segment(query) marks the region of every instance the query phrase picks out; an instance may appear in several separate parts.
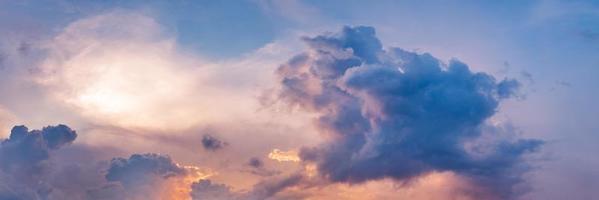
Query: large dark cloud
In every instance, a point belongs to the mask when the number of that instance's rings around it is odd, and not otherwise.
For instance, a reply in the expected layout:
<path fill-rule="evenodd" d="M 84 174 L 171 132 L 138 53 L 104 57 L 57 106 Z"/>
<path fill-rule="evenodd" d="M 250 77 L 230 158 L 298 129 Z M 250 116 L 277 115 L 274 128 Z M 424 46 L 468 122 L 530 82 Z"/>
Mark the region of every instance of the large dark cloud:
<path fill-rule="evenodd" d="M 484 131 L 489 118 L 495 114 L 501 101 L 514 95 L 520 85 L 518 81 L 510 79 L 498 81 L 489 74 L 471 71 L 467 65 L 455 59 L 446 64 L 429 54 L 420 54 L 397 48 L 383 49 L 381 43 L 375 36 L 375 30 L 370 27 L 346 27 L 339 33 L 303 38 L 309 47 L 309 51 L 296 56 L 277 70 L 282 88 L 280 98 L 286 102 L 320 114 L 316 123 L 329 141 L 320 146 L 302 149 L 301 156 L 303 160 L 317 163 L 319 172 L 331 181 L 356 183 L 389 177 L 399 180 L 407 180 L 435 171 L 452 171 L 471 179 L 486 189 L 492 195 L 502 199 L 514 197 L 513 186 L 520 182 L 522 174 L 527 168 L 522 156 L 537 149 L 543 142 L 537 140 L 515 139 L 498 139 L 483 152 L 476 152 L 465 146 L 486 134 L 497 134 Z"/>

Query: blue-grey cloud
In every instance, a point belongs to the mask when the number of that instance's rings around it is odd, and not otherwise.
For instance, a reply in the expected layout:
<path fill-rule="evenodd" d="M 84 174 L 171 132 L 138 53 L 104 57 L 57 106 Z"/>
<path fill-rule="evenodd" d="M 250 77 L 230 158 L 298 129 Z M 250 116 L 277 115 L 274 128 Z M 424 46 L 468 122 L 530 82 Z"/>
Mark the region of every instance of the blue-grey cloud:
<path fill-rule="evenodd" d="M 210 180 L 201 180 L 192 184 L 192 189 L 191 196 L 193 200 L 252 200 L 275 199 L 275 195 L 288 188 L 300 184 L 304 177 L 300 174 L 292 174 L 288 176 L 267 179 L 254 185 L 251 190 L 243 192 L 237 192 L 232 190 L 230 186 L 223 184 L 215 183 Z"/>
<path fill-rule="evenodd" d="M 36 199 L 158 199 L 162 183 L 172 178 L 183 178 L 190 172 L 175 163 L 169 156 L 149 153 L 145 154 L 134 154 L 127 158 L 114 158 L 108 162 L 94 158 L 96 154 L 102 153 L 88 146 L 75 146 L 68 148 L 62 148 L 72 143 L 77 137 L 77 132 L 65 125 L 48 126 L 40 130 L 30 130 L 24 126 L 16 126 L 12 129 L 9 137 L 0 143 L 0 200 L 13 199 L 17 200 Z"/>
<path fill-rule="evenodd" d="M 50 152 L 70 143 L 75 140 L 77 136 L 76 132 L 65 125 L 58 125 L 56 126 L 50 126 L 46 127 L 41 130 L 35 130 L 29 131 L 27 127 L 23 126 L 16 126 L 12 128 L 10 136 L 0 144 L 0 166 L 4 171 L 25 170 L 35 170 L 41 163 L 43 161 L 48 159 Z"/>
<path fill-rule="evenodd" d="M 224 142 L 217 138 L 211 135 L 210 135 L 207 134 L 202 137 L 202 145 L 204 148 L 205 149 L 211 151 L 215 151 L 220 149 L 226 146 L 227 144 L 228 143 Z"/>
<path fill-rule="evenodd" d="M 201 180 L 192 184 L 192 191 L 191 196 L 193 200 L 231 200 L 237 198 L 238 194 L 232 191 L 231 187 L 224 184 L 213 183 L 211 180 Z"/>
<path fill-rule="evenodd" d="M 253 157 L 248 161 L 248 165 L 255 168 L 259 168 L 263 167 L 264 164 L 262 160 L 258 158 L 254 157 Z"/>
<path fill-rule="evenodd" d="M 185 174 L 185 170 L 177 165 L 167 156 L 155 154 L 133 154 L 128 159 L 122 158 L 115 158 L 111 160 L 111 163 L 106 175 L 106 179 L 109 181 L 114 181 L 119 182 L 126 188 L 134 188 L 140 185 L 148 184 L 153 182 L 153 179 L 166 179 L 170 177 L 177 176 Z"/>
<path fill-rule="evenodd" d="M 322 145 L 303 149 L 300 154 L 303 160 L 317 163 L 319 172 L 331 181 L 356 183 L 389 177 L 399 180 L 407 180 L 435 171 L 452 171 L 478 183 L 492 195 L 501 199 L 512 198 L 516 192 L 511 188 L 521 181 L 521 175 L 527 170 L 521 156 L 537 149 L 543 141 L 522 139 L 500 139 L 478 156 L 464 145 L 486 133 L 482 127 L 491 126 L 485 122 L 495 114 L 501 101 L 515 95 L 521 83 L 512 79 L 497 80 L 489 74 L 471 71 L 467 65 L 455 59 L 446 64 L 427 53 L 421 54 L 397 48 L 384 49 L 376 37 L 374 27 L 345 27 L 338 33 L 302 38 L 308 44 L 308 52 L 295 56 L 277 70 L 281 85 L 280 100 L 320 114 L 317 120 L 318 127 L 330 140 Z"/>
<path fill-rule="evenodd" d="M 267 177 L 281 174 L 281 172 L 282 171 L 269 169 L 265 167 L 264 161 L 257 157 L 253 157 L 248 160 L 247 165 L 251 169 L 246 170 L 242 170 L 243 172 L 247 172 L 258 176 Z"/>
<path fill-rule="evenodd" d="M 24 126 L 16 126 L 12 128 L 9 138 L 4 140 L 0 144 L 0 196 L 3 199 L 25 199 L 46 198 L 52 191 L 52 186 L 45 182 L 45 176 L 50 169 L 47 162 L 52 152 L 74 141 L 77 137 L 77 133 L 66 125 L 58 125 L 56 126 L 48 126 L 40 130 L 30 130 Z"/>

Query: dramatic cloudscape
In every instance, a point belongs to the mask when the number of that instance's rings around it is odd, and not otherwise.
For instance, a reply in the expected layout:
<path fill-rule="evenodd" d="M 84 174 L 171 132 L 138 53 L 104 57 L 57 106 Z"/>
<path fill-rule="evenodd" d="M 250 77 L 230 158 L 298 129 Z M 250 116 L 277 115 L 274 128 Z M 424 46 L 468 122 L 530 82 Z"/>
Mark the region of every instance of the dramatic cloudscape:
<path fill-rule="evenodd" d="M 322 1 L 306 0 L 144 1 L 0 0 L 0 183 L 0 200 L 328 200 L 332 199 L 365 200 L 398 199 L 431 200 L 532 200 L 599 199 L 599 145 L 599 89 L 599 2 L 582 0 L 488 1 Z"/>

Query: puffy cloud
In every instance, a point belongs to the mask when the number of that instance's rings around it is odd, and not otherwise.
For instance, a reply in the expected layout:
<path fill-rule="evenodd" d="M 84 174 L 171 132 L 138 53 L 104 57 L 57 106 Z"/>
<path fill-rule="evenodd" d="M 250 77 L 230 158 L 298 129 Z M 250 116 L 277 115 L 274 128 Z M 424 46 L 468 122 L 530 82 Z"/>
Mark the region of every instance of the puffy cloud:
<path fill-rule="evenodd" d="M 96 195 L 114 193 L 115 190 L 122 193 L 121 197 L 148 199 L 187 199 L 191 190 L 190 186 L 192 182 L 200 178 L 207 177 L 195 167 L 188 167 L 182 166 L 174 162 L 169 156 L 150 153 L 147 154 L 134 154 L 127 158 L 115 158 L 111 160 L 110 165 L 105 176 L 106 180 L 112 183 L 118 183 L 117 187 L 106 183 L 106 187 L 96 191 Z"/>
<path fill-rule="evenodd" d="M 265 163 L 261 159 L 256 157 L 253 157 L 248 160 L 247 165 L 251 168 L 248 170 L 241 170 L 247 172 L 248 172 L 255 175 L 264 177 L 277 175 L 283 173 L 280 171 L 276 170 L 272 170 L 265 167 Z"/>
<path fill-rule="evenodd" d="M 83 116 L 82 120 L 90 121 L 97 124 L 148 130 L 161 130 L 175 131 L 187 130 L 200 124 L 227 118 L 251 105 L 249 98 L 231 98 L 240 96 L 247 97 L 236 89 L 227 90 L 222 82 L 225 76 L 229 78 L 233 75 L 222 72 L 225 68 L 219 63 L 209 63 L 200 56 L 188 53 L 178 45 L 176 35 L 158 22 L 152 17 L 137 11 L 117 9 L 76 20 L 66 26 L 51 39 L 43 42 L 42 48 L 46 52 L 31 77 L 37 85 L 46 91 L 53 91 L 47 94 L 50 99 L 64 105 L 75 113 Z"/>
<path fill-rule="evenodd" d="M 304 176 L 300 174 L 292 174 L 292 175 L 270 179 L 268 179 L 257 184 L 253 187 L 252 191 L 248 194 L 247 199 L 257 200 L 260 199 L 266 199 L 273 196 L 282 191 L 290 187 L 298 185 L 304 178 Z"/>
<path fill-rule="evenodd" d="M 293 162 L 299 162 L 300 160 L 299 155 L 298 157 L 298 152 L 293 150 L 285 151 L 283 151 L 279 149 L 273 149 L 268 155 L 269 158 L 280 162 L 284 162 L 288 161 Z"/>
<path fill-rule="evenodd" d="M 112 159 L 110 166 L 106 175 L 106 179 L 110 181 L 116 181 L 122 183 L 125 188 L 132 188 L 152 182 L 151 180 L 156 178 L 163 179 L 184 174 L 185 170 L 176 165 L 169 157 L 156 154 L 133 154 L 128 159 L 122 158 L 116 158 Z"/>
<path fill-rule="evenodd" d="M 436 171 L 450 171 L 484 186 L 490 195 L 500 199 L 511 198 L 515 193 L 513 186 L 521 181 L 521 175 L 527 170 L 526 163 L 521 162 L 525 154 L 536 150 L 543 142 L 538 140 L 516 139 L 504 139 L 496 137 L 498 141 L 482 156 L 475 156 L 465 148 L 465 143 L 488 133 L 482 129 L 489 125 L 485 122 L 495 114 L 501 101 L 514 95 L 520 85 L 518 81 L 510 79 L 499 81 L 489 74 L 471 71 L 467 65 L 457 60 L 452 60 L 446 64 L 429 54 L 420 54 L 397 48 L 383 49 L 380 41 L 376 38 L 374 29 L 370 27 L 344 27 L 340 33 L 303 38 L 310 50 L 292 58 L 277 70 L 281 86 L 280 99 L 288 103 L 319 114 L 316 124 L 328 141 L 319 146 L 303 149 L 299 154 L 303 160 L 317 163 L 319 172 L 326 178 L 335 182 L 359 183 L 389 177 L 399 180 L 408 180 Z"/>
<path fill-rule="evenodd" d="M 202 137 L 202 145 L 204 148 L 205 149 L 211 151 L 215 151 L 220 149 L 226 146 L 227 144 L 227 143 L 222 141 L 215 137 L 207 134 Z"/>
<path fill-rule="evenodd" d="M 192 194 L 191 192 L 192 199 L 196 200 L 229 200 L 237 198 L 235 193 L 231 189 L 229 186 L 222 184 L 214 183 L 210 180 L 201 180 L 192 184 Z"/>
<path fill-rule="evenodd" d="M 50 152 L 70 143 L 75 140 L 77 136 L 76 132 L 65 125 L 58 125 L 56 126 L 49 126 L 45 127 L 41 130 L 35 130 L 29 131 L 27 127 L 23 126 L 16 126 L 12 128 L 9 138 L 3 141 L 0 147 L 0 157 L 2 169 L 9 172 L 16 170 L 33 169 L 37 168 L 41 161 L 48 160 Z"/>

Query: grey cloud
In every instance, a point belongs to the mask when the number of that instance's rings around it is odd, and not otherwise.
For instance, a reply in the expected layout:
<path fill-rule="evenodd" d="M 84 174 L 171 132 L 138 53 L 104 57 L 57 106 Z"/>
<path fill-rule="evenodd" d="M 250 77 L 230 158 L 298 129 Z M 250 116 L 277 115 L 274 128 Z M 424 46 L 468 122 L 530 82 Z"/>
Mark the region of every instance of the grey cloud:
<path fill-rule="evenodd" d="M 90 147 L 77 145 L 65 148 L 65 146 L 72 143 L 77 137 L 77 133 L 66 125 L 47 126 L 41 130 L 30 130 L 24 126 L 14 126 L 9 137 L 0 143 L 0 199 L 49 199 L 83 199 L 153 199 L 160 198 L 156 195 L 165 180 L 176 177 L 180 178 L 187 175 L 188 171 L 180 167 L 167 156 L 156 154 L 134 154 L 127 158 L 115 158 L 109 161 L 104 161 L 96 158 L 96 154 L 101 154 L 104 150 L 97 150 Z"/>
<path fill-rule="evenodd" d="M 76 139 L 77 135 L 75 131 L 64 125 L 59 125 L 55 126 L 50 126 L 46 127 L 41 130 L 35 130 L 29 131 L 27 127 L 23 126 L 15 126 L 11 131 L 10 137 L 2 142 L 0 148 L 0 160 L 2 160 L 0 165 L 4 171 L 23 170 L 28 168 L 32 170 L 40 165 L 42 161 L 47 160 L 49 157 L 50 152 L 70 143 Z"/>
<path fill-rule="evenodd" d="M 254 157 L 253 157 L 248 160 L 247 165 L 251 168 L 248 170 L 242 170 L 242 171 L 251 173 L 252 174 L 259 176 L 267 177 L 277 175 L 281 173 L 281 171 L 269 169 L 265 167 L 264 160 L 263 162 L 260 158 Z"/>
<path fill-rule="evenodd" d="M 472 72 L 466 64 L 454 59 L 446 64 L 427 53 L 420 54 L 397 48 L 383 49 L 372 27 L 344 27 L 340 33 L 304 38 L 309 47 L 307 52 L 291 58 L 289 62 L 281 65 L 277 71 L 282 89 L 279 97 L 283 101 L 320 114 L 316 121 L 322 133 L 332 139 L 319 146 L 305 148 L 299 153 L 303 160 L 317 163 L 319 172 L 330 181 L 357 183 L 389 177 L 399 180 L 408 180 L 435 171 L 453 171 L 479 184 L 495 196 L 502 199 L 511 198 L 517 195 L 511 188 L 518 183 L 526 165 L 521 158 L 527 153 L 536 151 L 543 142 L 538 140 L 516 139 L 499 139 L 491 151 L 482 158 L 471 155 L 464 147 L 465 142 L 476 139 L 487 133 L 480 127 L 489 126 L 486 121 L 495 114 L 501 101 L 516 95 L 520 83 L 512 78 L 498 81 L 491 75 L 480 72 Z"/>
<path fill-rule="evenodd" d="M 128 159 L 122 158 L 116 158 L 112 159 L 111 163 L 106 175 L 106 179 L 109 181 L 114 181 L 119 182 L 126 188 L 134 188 L 140 185 L 151 183 L 155 178 L 164 179 L 185 174 L 185 170 L 176 165 L 171 159 L 170 157 L 156 154 L 133 154 Z"/>
<path fill-rule="evenodd" d="M 215 137 L 207 134 L 202 137 L 202 141 L 201 141 L 204 148 L 205 149 L 211 151 L 215 151 L 220 149 L 226 146 L 227 144 L 227 143 L 222 141 Z"/>
<path fill-rule="evenodd" d="M 48 126 L 40 130 L 34 130 L 30 131 L 26 126 L 14 126 L 9 137 L 0 143 L 0 196 L 7 199 L 45 199 L 52 191 L 52 186 L 47 183 L 45 179 L 50 170 L 47 162 L 52 152 L 62 147 L 69 144 L 76 139 L 77 133 L 65 125 L 59 125 L 55 126 Z"/>

